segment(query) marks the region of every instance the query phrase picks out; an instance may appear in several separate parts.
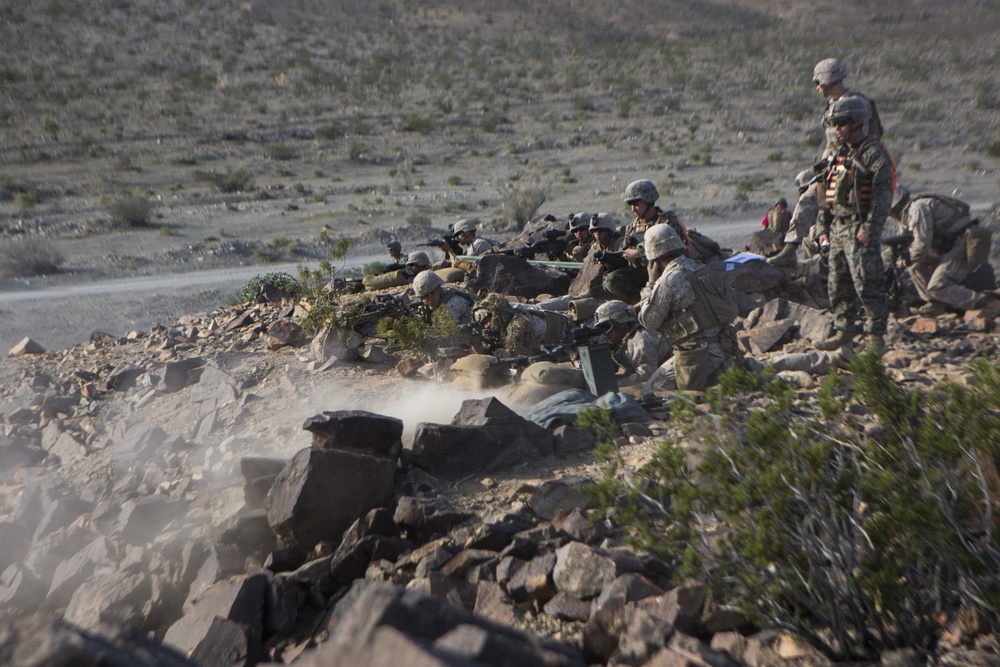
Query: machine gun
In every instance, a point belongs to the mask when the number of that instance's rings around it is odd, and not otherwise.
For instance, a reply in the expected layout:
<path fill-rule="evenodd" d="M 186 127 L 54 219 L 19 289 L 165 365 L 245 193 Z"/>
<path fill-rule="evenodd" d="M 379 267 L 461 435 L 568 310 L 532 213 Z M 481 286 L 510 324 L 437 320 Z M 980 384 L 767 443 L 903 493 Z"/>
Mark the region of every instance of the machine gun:
<path fill-rule="evenodd" d="M 520 248 L 514 249 L 513 254 L 526 259 L 534 259 L 537 254 L 543 252 L 550 261 L 560 261 L 564 256 L 567 245 L 566 235 L 565 231 L 558 229 L 550 229 L 543 232 L 543 238 L 536 241 L 532 241 Z"/>
<path fill-rule="evenodd" d="M 575 352 L 580 346 L 585 345 L 593 338 L 603 335 L 601 331 L 592 327 L 583 326 L 572 329 L 557 345 L 541 345 L 541 354 L 499 358 L 495 361 L 489 363 L 488 366 L 505 366 L 512 369 L 520 369 L 540 361 L 552 361 L 557 363 L 571 360 L 571 352 Z"/>
<path fill-rule="evenodd" d="M 600 263 L 605 271 L 611 271 L 629 266 L 628 260 L 625 259 L 622 252 L 602 251 L 598 251 L 594 253 L 595 260 Z"/>
<path fill-rule="evenodd" d="M 384 318 L 398 318 L 406 316 L 415 317 L 425 322 L 430 323 L 430 317 L 427 308 L 421 303 L 410 303 L 405 297 L 386 294 L 378 294 L 372 303 L 366 304 L 363 308 L 361 313 L 351 324 L 351 329 L 363 337 L 370 338 L 378 336 L 378 322 Z"/>
<path fill-rule="evenodd" d="M 425 243 L 417 244 L 417 247 L 427 247 L 442 248 L 447 247 L 451 253 L 456 256 L 463 255 L 464 251 L 457 239 L 457 234 L 451 233 L 440 239 L 430 239 Z"/>

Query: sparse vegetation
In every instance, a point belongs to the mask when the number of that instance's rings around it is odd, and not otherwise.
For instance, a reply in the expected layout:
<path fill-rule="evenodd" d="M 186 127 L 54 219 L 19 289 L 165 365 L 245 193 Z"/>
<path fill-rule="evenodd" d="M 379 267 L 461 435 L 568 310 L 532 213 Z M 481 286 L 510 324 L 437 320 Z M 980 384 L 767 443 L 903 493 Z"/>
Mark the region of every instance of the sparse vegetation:
<path fill-rule="evenodd" d="M 513 229 L 520 230 L 538 211 L 549 195 L 549 187 L 536 182 L 532 183 L 519 183 L 509 182 L 505 187 L 501 188 L 499 192 L 502 204 L 501 213 L 503 220 Z"/>
<path fill-rule="evenodd" d="M 153 212 L 153 204 L 149 199 L 140 195 L 126 194 L 117 197 L 108 204 L 107 208 L 112 224 L 118 227 L 136 227 L 148 225 Z"/>
<path fill-rule="evenodd" d="M 218 191 L 222 193 L 228 193 L 247 192 L 255 189 L 255 181 L 253 175 L 249 170 L 244 169 L 228 170 L 226 173 L 212 172 L 198 174 L 199 178 L 207 182 Z"/>
<path fill-rule="evenodd" d="M 289 294 L 291 298 L 296 299 L 302 292 L 302 287 L 298 280 L 285 272 L 272 272 L 256 276 L 247 281 L 241 289 L 238 298 L 239 303 L 255 303 L 260 296 L 265 286 L 281 290 Z"/>
<path fill-rule="evenodd" d="M 53 274 L 57 272 L 64 261 L 62 254 L 46 239 L 32 236 L 28 237 L 16 237 L 0 238 L 0 277 L 28 277 Z"/>

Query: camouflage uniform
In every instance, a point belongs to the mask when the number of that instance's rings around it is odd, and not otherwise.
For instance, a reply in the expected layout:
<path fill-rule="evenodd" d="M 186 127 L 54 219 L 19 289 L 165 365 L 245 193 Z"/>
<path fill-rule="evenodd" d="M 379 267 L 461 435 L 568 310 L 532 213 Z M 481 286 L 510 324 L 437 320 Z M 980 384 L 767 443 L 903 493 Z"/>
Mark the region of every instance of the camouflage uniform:
<path fill-rule="evenodd" d="M 578 262 L 583 262 L 591 250 L 594 240 L 593 235 L 589 235 L 583 242 L 574 239 L 568 242 L 566 252 L 571 261 Z"/>
<path fill-rule="evenodd" d="M 471 256 L 481 256 L 492 251 L 495 243 L 483 238 L 476 238 L 470 245 L 462 245 L 464 255 Z"/>
<path fill-rule="evenodd" d="M 967 205 L 951 198 L 932 196 L 914 197 L 901 212 L 900 221 L 913 234 L 914 239 L 909 249 L 911 261 L 908 271 L 920 296 L 929 303 L 938 303 L 958 309 L 965 310 L 976 307 L 984 295 L 961 284 L 973 267 L 969 264 L 965 236 L 962 232 L 971 224 Z M 953 245 L 946 247 L 951 240 Z"/>
<path fill-rule="evenodd" d="M 442 293 L 439 307 L 443 306 L 455 322 L 460 325 L 471 323 L 472 313 L 472 306 L 475 300 L 471 295 L 464 291 L 454 287 L 440 287 Z"/>
<path fill-rule="evenodd" d="M 825 133 L 826 145 L 821 159 L 825 159 L 837 153 L 840 147 L 836 133 L 830 123 L 834 104 L 841 99 L 852 97 L 859 97 L 867 101 L 870 112 L 867 127 L 868 137 L 879 143 L 883 134 L 883 127 L 874 101 L 858 92 L 847 88 L 843 95 L 835 99 L 828 99 L 822 117 L 822 122 Z"/>
<path fill-rule="evenodd" d="M 660 332 L 647 329 L 636 322 L 633 329 L 615 349 L 612 355 L 615 361 L 624 373 L 624 377 L 619 380 L 619 384 L 623 386 L 644 383 L 661 364 L 671 356 L 671 345 Z"/>
<path fill-rule="evenodd" d="M 882 231 L 892 203 L 893 189 L 890 157 L 877 140 L 868 137 L 856 148 L 842 146 L 837 155 L 846 161 L 830 169 L 825 184 L 818 217 L 819 235 L 826 235 L 830 241 L 828 291 L 837 331 L 852 331 L 859 301 L 865 315 L 864 330 L 866 334 L 885 335 L 889 310 L 885 287 L 885 273 L 881 255 L 881 241 Z M 866 233 L 871 242 L 866 246 L 855 239 L 859 231 Z"/>
<path fill-rule="evenodd" d="M 481 324 L 484 316 L 489 316 L 491 322 L 488 330 L 481 328 L 480 332 L 485 342 L 492 347 L 502 347 L 508 356 L 529 356 L 539 353 L 541 345 L 556 345 L 565 339 L 571 327 L 569 319 L 565 316 L 555 312 L 521 307 L 517 309 L 501 295 L 493 293 L 488 295 L 476 304 L 473 316 L 477 325 Z"/>
<path fill-rule="evenodd" d="M 790 215 L 787 209 L 779 210 L 772 208 L 767 213 L 767 229 L 775 233 L 784 237 L 788 230 L 790 222 Z"/>
<path fill-rule="evenodd" d="M 701 263 L 682 255 L 669 263 L 652 288 L 648 301 L 644 302 L 639 313 L 639 321 L 645 328 L 662 333 L 672 345 L 674 353 L 652 376 L 645 387 L 652 389 L 684 389 L 701 390 L 713 383 L 737 355 L 734 332 L 731 324 L 703 326 L 694 323 L 700 319 L 697 312 L 706 310 L 707 304 L 699 303 L 697 295 L 685 272 L 694 272 L 705 268 Z"/>

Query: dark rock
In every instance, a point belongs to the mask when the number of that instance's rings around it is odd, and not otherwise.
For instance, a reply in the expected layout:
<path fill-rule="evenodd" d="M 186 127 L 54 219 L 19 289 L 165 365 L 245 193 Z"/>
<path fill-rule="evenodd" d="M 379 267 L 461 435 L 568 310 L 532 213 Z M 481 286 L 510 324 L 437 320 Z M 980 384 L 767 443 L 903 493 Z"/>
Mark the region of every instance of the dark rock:
<path fill-rule="evenodd" d="M 554 442 L 554 454 L 559 457 L 565 457 L 592 451 L 596 446 L 596 438 L 590 430 L 575 428 L 568 425 L 562 425 L 553 430 Z"/>
<path fill-rule="evenodd" d="M 567 514 L 575 510 L 585 510 L 594 506 L 593 498 L 584 494 L 580 487 L 582 482 L 575 480 L 546 480 L 532 495 L 528 502 L 532 510 L 541 518 L 550 520 L 561 514 Z"/>
<path fill-rule="evenodd" d="M 465 577 L 467 572 L 473 567 L 493 561 L 494 565 L 499 555 L 494 551 L 470 549 L 465 549 L 457 554 L 440 566 L 439 570 L 441 574 L 460 578 Z"/>
<path fill-rule="evenodd" d="M 270 528 L 265 511 L 261 508 L 253 510 L 244 510 L 226 521 L 218 538 L 220 543 L 234 546 L 248 553 L 270 553 L 275 547 L 275 537 Z"/>
<path fill-rule="evenodd" d="M 407 584 L 407 590 L 418 591 L 437 598 L 457 607 L 466 609 L 470 611 L 474 609 L 477 586 L 464 580 L 437 572 L 431 572 L 425 577 L 415 578 Z"/>
<path fill-rule="evenodd" d="M 559 591 L 564 591 L 584 600 L 596 597 L 609 584 L 622 574 L 639 571 L 643 564 L 632 554 L 593 548 L 579 542 L 570 542 L 556 551 L 557 559 L 553 574 L 553 579 Z"/>
<path fill-rule="evenodd" d="M 506 583 L 506 589 L 511 598 L 517 602 L 536 601 L 543 603 L 551 599 L 556 593 L 552 575 L 556 560 L 556 553 L 548 553 L 536 557 L 515 572 Z"/>
<path fill-rule="evenodd" d="M 479 258 L 474 271 L 466 280 L 466 286 L 472 293 L 493 292 L 527 298 L 534 298 L 541 294 L 566 294 L 571 282 L 568 275 L 555 269 L 533 265 L 523 258 L 511 255 L 497 254 L 489 254 Z"/>
<path fill-rule="evenodd" d="M 713 262 L 708 265 L 711 269 L 723 272 L 730 287 L 746 294 L 765 293 L 783 284 L 787 280 L 780 270 L 762 260 L 758 261 L 750 261 L 742 264 L 730 263 L 723 261 Z"/>
<path fill-rule="evenodd" d="M 134 573 L 113 572 L 105 574 L 96 575 L 84 582 L 74 593 L 64 615 L 65 619 L 83 629 L 89 629 L 103 624 L 143 627 L 147 616 L 151 610 L 152 587 L 149 575 L 144 573 Z"/>
<path fill-rule="evenodd" d="M 47 351 L 39 344 L 29 337 L 25 337 L 18 343 L 8 351 L 8 356 L 21 356 L 31 354 L 42 354 Z"/>
<path fill-rule="evenodd" d="M 147 372 L 147 368 L 128 363 L 125 363 L 113 369 L 106 379 L 104 385 L 105 390 L 110 391 L 126 391 L 134 387 L 139 377 Z"/>
<path fill-rule="evenodd" d="M 403 429 L 403 422 L 398 419 L 361 410 L 349 410 L 347 411 L 327 411 L 306 420 L 302 428 L 313 434 L 312 446 L 323 449 L 337 449 L 382 455 L 394 458 L 398 455 Z"/>
<path fill-rule="evenodd" d="M 131 544 L 143 544 L 156 537 L 169 522 L 175 518 L 184 514 L 188 506 L 188 501 L 159 497 L 145 497 L 125 502 L 117 519 L 122 540 Z"/>
<path fill-rule="evenodd" d="M 780 347 L 791 338 L 795 327 L 795 322 L 789 318 L 760 324 L 752 329 L 740 331 L 738 336 L 743 348 L 753 356 L 759 356 L 769 351 Z"/>
<path fill-rule="evenodd" d="M 614 632 L 618 629 L 615 625 L 621 622 L 621 611 L 631 603 L 660 595 L 662 590 L 643 576 L 636 573 L 629 573 L 617 578 L 605 586 L 600 595 L 592 601 L 589 621 L 607 630 Z"/>
<path fill-rule="evenodd" d="M 471 399 L 464 401 L 459 412 L 453 419 L 452 424 L 459 426 L 481 426 L 503 443 L 505 449 L 512 449 L 544 457 L 550 455 L 553 450 L 552 434 L 540 426 L 520 416 L 494 397 L 481 399 Z"/>
<path fill-rule="evenodd" d="M 435 646 L 464 657 L 479 664 L 496 665 L 516 665 L 524 667 L 542 667 L 546 665 L 541 655 L 530 645 L 507 636 L 492 633 L 483 628 L 472 625 L 461 625 L 446 633 L 435 642 Z"/>
<path fill-rule="evenodd" d="M 602 540 L 607 532 L 603 524 L 591 522 L 579 509 L 575 509 L 564 516 L 560 515 L 553 519 L 553 526 L 560 531 L 576 541 L 592 544 Z"/>
<path fill-rule="evenodd" d="M 123 435 L 121 440 L 113 445 L 113 454 L 116 459 L 123 460 L 134 460 L 145 461 L 160 452 L 160 446 L 170 437 L 160 426 L 144 426 L 140 424 L 128 429 Z"/>
<path fill-rule="evenodd" d="M 96 566 L 107 560 L 109 554 L 106 540 L 102 535 L 69 559 L 60 563 L 55 570 L 46 599 L 47 603 L 60 608 L 68 604 L 75 590 L 94 573 Z"/>
<path fill-rule="evenodd" d="M 267 328 L 266 332 L 268 348 L 272 350 L 280 349 L 282 347 L 295 345 L 299 343 L 303 340 L 303 333 L 300 326 L 290 319 L 278 319 L 271 323 Z"/>
<path fill-rule="evenodd" d="M 196 663 L 188 661 L 178 653 L 153 641 L 137 628 L 97 626 L 85 631 L 63 620 L 41 616 L 33 616 L 0 623 L 0 644 L 3 654 L 11 660 L 4 663 L 15 667 L 197 667 Z"/>
<path fill-rule="evenodd" d="M 10 608 L 27 610 L 36 608 L 39 602 L 46 596 L 46 584 L 27 568 L 18 562 L 7 567 L 0 576 L 0 608 Z"/>
<path fill-rule="evenodd" d="M 417 425 L 412 451 L 412 463 L 438 477 L 446 479 L 459 479 L 471 474 L 490 472 L 504 467 L 502 462 L 497 462 L 497 452 L 503 448 L 498 439 L 481 428 L 425 423 L 421 423 Z"/>
<path fill-rule="evenodd" d="M 766 229 L 761 229 L 751 233 L 748 243 L 748 252 L 766 257 L 775 253 L 781 249 L 783 237 L 772 230 Z"/>
<path fill-rule="evenodd" d="M 293 549 L 281 548 L 273 551 L 264 561 L 263 567 L 274 573 L 293 571 L 303 564 L 303 559 L 300 552 Z"/>
<path fill-rule="evenodd" d="M 580 270 L 569 286 L 567 293 L 574 298 L 590 296 L 600 301 L 606 300 L 610 297 L 602 286 L 603 275 L 601 266 L 590 254 L 585 260 Z"/>
<path fill-rule="evenodd" d="M 193 662 L 204 667 L 251 667 L 265 660 L 267 655 L 263 645 L 250 626 L 230 619 L 216 616 L 205 621 L 209 625 L 202 639 L 194 648 L 190 656 Z"/>
<path fill-rule="evenodd" d="M 162 390 L 166 392 L 175 392 L 199 381 L 206 360 L 201 357 L 192 357 L 182 360 L 165 363 L 162 373 Z"/>
<path fill-rule="evenodd" d="M 560 620 L 584 622 L 589 618 L 591 609 L 591 604 L 564 592 L 559 592 L 544 605 L 544 612 Z"/>
<path fill-rule="evenodd" d="M 477 583 L 476 601 L 474 609 L 475 614 L 505 625 L 511 625 L 522 615 L 497 582 L 489 581 L 481 581 Z"/>
<path fill-rule="evenodd" d="M 203 642 L 212 643 L 223 633 L 217 628 L 218 635 L 212 635 L 212 622 L 214 618 L 228 619 L 247 628 L 246 640 L 260 642 L 263 631 L 263 617 L 268 585 L 268 575 L 256 574 L 233 582 L 219 584 L 205 592 L 183 617 L 170 626 L 164 637 L 164 643 L 173 646 L 186 656 L 192 656 Z"/>
<path fill-rule="evenodd" d="M 443 535 L 470 518 L 471 514 L 455 510 L 449 501 L 442 497 L 431 499 L 416 498 L 411 496 L 402 496 L 397 500 L 397 504 L 393 517 L 394 522 L 410 540 L 420 543 L 433 539 L 437 535 Z"/>
<path fill-rule="evenodd" d="M 264 500 L 274 481 L 287 462 L 282 459 L 259 457 L 244 457 L 240 462 L 240 469 L 245 481 L 244 488 L 244 499 L 247 507 L 251 509 L 263 507 Z"/>
<path fill-rule="evenodd" d="M 337 450 L 323 450 L 310 447 L 299 451 L 289 462 L 276 479 L 264 502 L 271 528 L 287 546 L 306 551 L 322 540 L 338 541 L 349 526 L 372 509 L 387 505 L 391 498 L 395 471 L 395 462 L 384 458 Z"/>

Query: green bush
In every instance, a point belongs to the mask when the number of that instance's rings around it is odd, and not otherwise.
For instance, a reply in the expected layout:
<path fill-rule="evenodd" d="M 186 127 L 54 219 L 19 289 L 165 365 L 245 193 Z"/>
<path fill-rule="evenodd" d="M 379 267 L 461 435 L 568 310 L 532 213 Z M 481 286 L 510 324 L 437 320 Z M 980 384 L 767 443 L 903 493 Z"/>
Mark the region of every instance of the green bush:
<path fill-rule="evenodd" d="M 196 175 L 202 180 L 207 182 L 218 191 L 222 193 L 231 193 L 252 191 L 255 187 L 255 183 L 254 178 L 251 172 L 245 169 L 238 169 L 236 170 L 229 170 L 224 174 L 217 172 L 200 173 Z"/>
<path fill-rule="evenodd" d="M 120 227 L 134 227 L 143 226 L 149 223 L 153 209 L 153 204 L 145 197 L 137 195 L 123 195 L 110 202 L 106 207 L 114 225 Z"/>
<path fill-rule="evenodd" d="M 316 131 L 317 137 L 322 140 L 331 141 L 341 138 L 346 134 L 345 128 L 340 124 L 334 122 L 318 127 Z"/>
<path fill-rule="evenodd" d="M 294 301 L 303 292 L 299 281 L 287 273 L 281 272 L 272 272 L 255 276 L 246 282 L 239 293 L 238 299 L 240 303 L 254 303 L 258 300 L 265 285 L 283 290 L 289 294 Z"/>
<path fill-rule="evenodd" d="M 288 146 L 281 144 L 267 146 L 265 153 L 268 158 L 274 160 L 285 161 L 294 159 L 298 156 L 295 150 Z"/>
<path fill-rule="evenodd" d="M 7 277 L 27 277 L 52 274 L 58 271 L 64 260 L 63 256 L 45 239 L 37 237 L 19 237 L 0 240 L 0 276 Z"/>
<path fill-rule="evenodd" d="M 734 371 L 710 396 L 711 416 L 694 420 L 691 406 L 677 398 L 671 408 L 672 423 L 688 433 L 690 445 L 666 441 L 635 482 L 627 484 L 609 476 L 603 483 L 602 501 L 639 545 L 674 562 L 679 577 L 694 576 L 707 583 L 718 601 L 738 604 L 751 621 L 761 626 L 791 629 L 833 661 L 878 661 L 881 651 L 907 647 L 926 651 L 934 645 L 941 627 L 937 615 L 973 605 L 993 616 L 1000 607 L 1000 543 L 991 519 L 998 491 L 994 464 L 1000 450 L 1000 367 L 981 359 L 973 364 L 970 387 L 946 384 L 930 392 L 908 391 L 893 381 L 877 356 L 862 354 L 853 361 L 854 390 L 839 388 L 834 375 L 825 382 L 819 398 L 825 421 L 806 417 L 796 408 L 794 389 L 770 376 L 749 379 Z M 726 391 L 763 391 L 766 408 L 749 411 L 734 409 Z M 844 410 L 850 401 L 867 406 L 879 423 L 862 441 L 851 411 Z"/>

